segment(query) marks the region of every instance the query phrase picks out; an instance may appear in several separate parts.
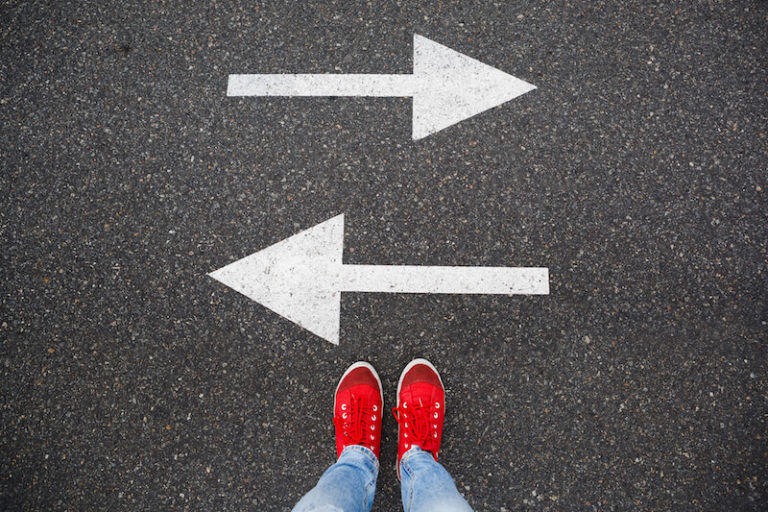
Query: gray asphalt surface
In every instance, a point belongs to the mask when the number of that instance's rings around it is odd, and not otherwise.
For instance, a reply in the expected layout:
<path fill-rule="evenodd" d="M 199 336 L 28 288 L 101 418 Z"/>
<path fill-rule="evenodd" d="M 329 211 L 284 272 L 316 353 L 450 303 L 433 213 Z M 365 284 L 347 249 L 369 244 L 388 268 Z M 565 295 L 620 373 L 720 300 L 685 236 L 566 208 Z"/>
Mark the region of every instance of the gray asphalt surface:
<path fill-rule="evenodd" d="M 427 357 L 440 369 L 448 390 L 448 410 L 441 459 L 475 510 L 764 510 L 768 499 L 768 307 L 768 30 L 766 0 L 679 2 L 350 2 L 10 1 L 0 4 L 0 420 L 0 509 L 12 510 L 287 510 L 333 462 L 332 392 L 346 365 L 363 358 L 378 368 L 391 407 L 400 370 L 414 357 Z M 549 266 L 550 296 L 453 296 L 344 293 L 342 298 L 341 345 L 333 346 L 206 276 L 209 272 L 342 212 L 346 216 L 345 263 L 375 264 Z M 538 86 L 537 90 L 420 141 L 412 142 L 410 99 L 227 98 L 226 81 L 229 73 L 411 73 L 414 31 Z M 396 422 L 385 417 L 376 511 L 401 510 L 395 471 Z"/>

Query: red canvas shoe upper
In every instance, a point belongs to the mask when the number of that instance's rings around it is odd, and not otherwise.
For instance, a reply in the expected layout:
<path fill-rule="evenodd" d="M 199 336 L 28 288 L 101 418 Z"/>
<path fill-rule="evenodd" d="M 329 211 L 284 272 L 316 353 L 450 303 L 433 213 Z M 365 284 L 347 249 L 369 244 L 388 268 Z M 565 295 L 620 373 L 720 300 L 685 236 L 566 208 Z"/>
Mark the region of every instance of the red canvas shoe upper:
<path fill-rule="evenodd" d="M 445 392 L 438 373 L 428 361 L 417 359 L 410 363 L 403 372 L 398 389 L 398 406 L 392 410 L 399 425 L 397 466 L 399 475 L 400 461 L 404 453 L 415 445 L 428 452 L 437 460 L 441 441 L 445 407 Z"/>
<path fill-rule="evenodd" d="M 373 367 L 366 363 L 359 362 L 354 364 L 345 372 L 336 390 L 334 404 L 334 421 L 336 436 L 337 458 L 345 448 L 351 445 L 361 445 L 372 450 L 378 459 L 380 451 L 383 399 L 380 381 Z"/>

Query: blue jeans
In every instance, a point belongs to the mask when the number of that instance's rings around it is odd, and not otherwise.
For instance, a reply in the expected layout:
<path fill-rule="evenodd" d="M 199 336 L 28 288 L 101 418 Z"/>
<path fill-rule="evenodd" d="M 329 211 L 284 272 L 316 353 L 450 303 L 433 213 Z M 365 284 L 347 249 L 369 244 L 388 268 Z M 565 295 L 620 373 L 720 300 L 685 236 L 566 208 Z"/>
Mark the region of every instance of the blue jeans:
<path fill-rule="evenodd" d="M 373 452 L 361 446 L 349 446 L 342 453 L 337 462 L 324 473 L 316 486 L 305 495 L 294 508 L 292 512 L 370 512 L 374 497 L 379 464 Z M 414 447 L 403 455 L 400 465 L 402 502 L 406 512 L 472 512 L 471 508 L 459 493 L 452 479 L 443 466 L 436 462 L 430 453 L 422 450 L 418 447 Z"/>

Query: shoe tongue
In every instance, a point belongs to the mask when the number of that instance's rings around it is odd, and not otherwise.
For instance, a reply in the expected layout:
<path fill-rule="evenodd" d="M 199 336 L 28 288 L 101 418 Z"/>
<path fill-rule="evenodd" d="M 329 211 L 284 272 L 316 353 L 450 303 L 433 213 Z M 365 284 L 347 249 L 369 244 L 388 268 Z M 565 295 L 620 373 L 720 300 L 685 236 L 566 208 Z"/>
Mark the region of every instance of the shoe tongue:
<path fill-rule="evenodd" d="M 436 401 L 438 401 L 442 399 L 440 390 L 433 385 L 426 383 L 414 383 L 409 389 L 410 398 L 409 405 L 411 404 L 415 407 L 432 407 Z"/>
<path fill-rule="evenodd" d="M 366 384 L 351 386 L 338 394 L 337 407 L 338 409 L 340 403 L 347 403 L 351 404 L 352 401 L 361 401 L 370 406 L 379 405 L 380 395 L 377 390 Z"/>

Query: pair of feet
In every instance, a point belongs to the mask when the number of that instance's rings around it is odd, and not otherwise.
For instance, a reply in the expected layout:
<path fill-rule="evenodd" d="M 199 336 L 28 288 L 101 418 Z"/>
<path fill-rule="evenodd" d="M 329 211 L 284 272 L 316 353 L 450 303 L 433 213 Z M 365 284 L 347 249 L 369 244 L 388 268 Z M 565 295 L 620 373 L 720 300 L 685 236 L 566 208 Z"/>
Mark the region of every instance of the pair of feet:
<path fill-rule="evenodd" d="M 397 405 L 392 410 L 398 425 L 398 445 L 397 470 L 400 477 L 400 461 L 404 454 L 415 446 L 430 453 L 437 461 L 441 438 L 445 408 L 445 391 L 440 377 L 434 366 L 426 359 L 415 359 L 406 366 L 399 379 L 397 391 Z M 357 362 L 350 366 L 343 375 L 336 389 L 334 400 L 334 424 L 336 432 L 337 458 L 347 446 L 362 445 L 379 457 L 383 406 L 383 393 L 380 379 L 373 366 L 365 362 Z"/>

